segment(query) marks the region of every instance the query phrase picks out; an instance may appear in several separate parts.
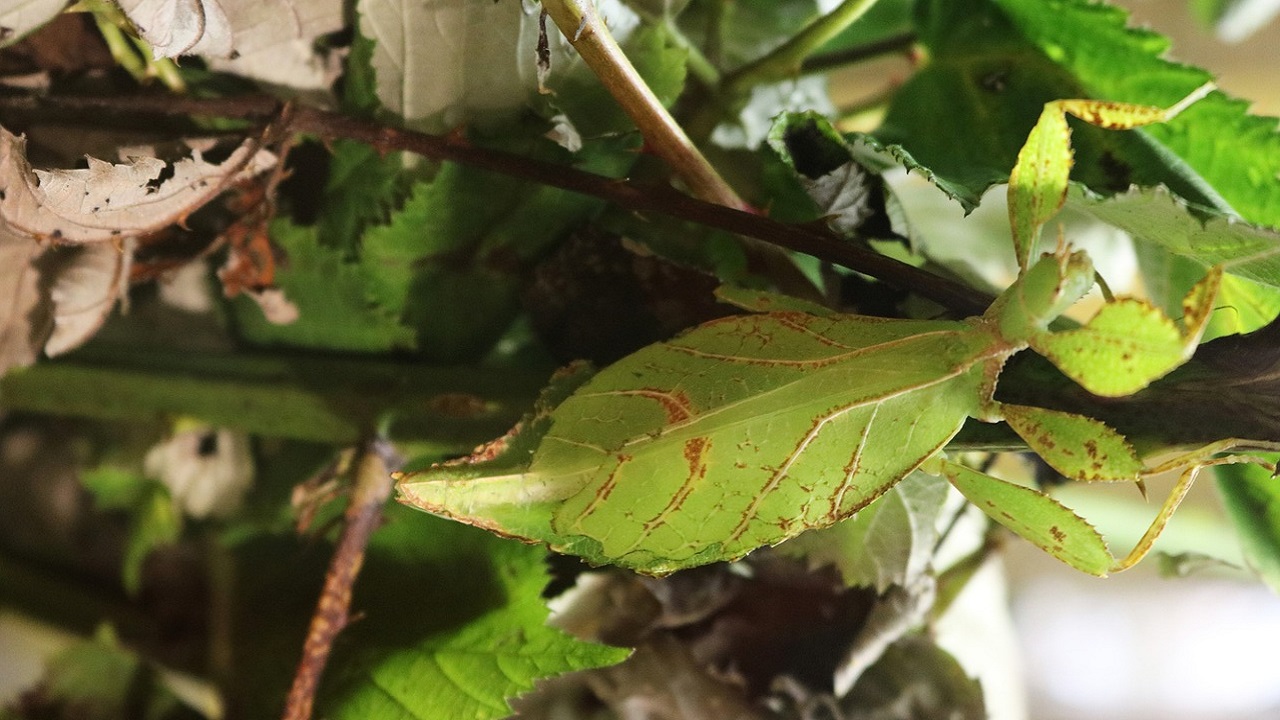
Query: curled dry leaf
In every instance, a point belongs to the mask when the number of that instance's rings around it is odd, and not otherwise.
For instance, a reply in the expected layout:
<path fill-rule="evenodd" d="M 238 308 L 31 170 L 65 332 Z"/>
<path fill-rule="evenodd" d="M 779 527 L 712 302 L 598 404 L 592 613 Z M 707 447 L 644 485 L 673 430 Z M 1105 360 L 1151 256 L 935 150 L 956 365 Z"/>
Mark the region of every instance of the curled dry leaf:
<path fill-rule="evenodd" d="M 125 294 L 133 252 L 133 244 L 130 238 L 121 249 L 111 244 L 100 244 L 50 251 L 51 256 L 64 255 L 48 275 L 52 278 L 48 298 L 52 312 L 52 331 L 44 346 L 45 353 L 52 357 L 73 349 L 87 341 L 103 324 L 117 300 Z"/>
<path fill-rule="evenodd" d="M 314 42 L 320 36 L 340 30 L 344 26 L 343 0 L 286 0 L 282 2 L 262 2 L 258 0 L 120 0 L 120 6 L 159 58 L 186 55 L 204 56 L 212 69 L 236 74 L 270 84 L 302 90 L 326 90 L 339 70 L 314 51 Z"/>
<path fill-rule="evenodd" d="M 40 276 L 35 264 L 44 249 L 29 240 L 14 237 L 0 228 L 0 373 L 14 367 L 27 365 L 34 362 L 48 333 L 47 322 L 37 322 L 37 308 L 41 299 Z"/>
<path fill-rule="evenodd" d="M 157 158 L 136 158 L 122 165 L 87 157 L 88 168 L 72 170 L 36 170 L 26 161 L 25 140 L 0 127 L 0 223 L 16 235 L 76 244 L 117 240 L 156 231 L 181 220 L 210 200 L 230 184 L 265 171 L 276 163 L 275 155 L 260 148 L 256 140 L 246 140 L 224 161 L 216 164 L 205 161 L 200 150 L 172 164 L 170 177 L 161 179 L 169 164 Z"/>
<path fill-rule="evenodd" d="M 205 162 L 199 149 L 171 166 L 158 158 L 136 158 L 120 165 L 89 157 L 87 170 L 35 170 L 28 163 L 24 139 L 0 128 L 0 293 L 6 301 L 0 315 L 0 373 L 33 362 L 42 350 L 51 356 L 76 348 L 95 333 L 123 293 L 133 255 L 133 238 L 181 221 L 230 184 L 270 168 L 277 160 L 254 140 L 244 142 L 222 163 Z"/>

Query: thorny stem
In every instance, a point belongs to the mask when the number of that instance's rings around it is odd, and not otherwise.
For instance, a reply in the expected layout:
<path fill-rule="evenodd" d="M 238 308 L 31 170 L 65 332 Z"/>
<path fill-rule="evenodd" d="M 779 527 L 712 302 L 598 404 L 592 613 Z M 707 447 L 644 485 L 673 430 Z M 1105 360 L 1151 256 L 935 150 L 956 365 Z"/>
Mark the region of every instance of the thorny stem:
<path fill-rule="evenodd" d="M 543 7 L 575 49 L 632 120 L 641 133 L 649 150 L 662 158 L 696 197 L 732 208 L 747 210 L 748 206 L 709 163 L 651 90 L 619 47 L 595 7 L 593 0 L 544 0 Z"/>
<path fill-rule="evenodd" d="M 875 4 L 876 0 L 846 0 L 829 13 L 816 19 L 790 39 L 767 54 L 733 72 L 725 81 L 724 89 L 729 97 L 740 95 L 757 85 L 785 79 L 800 74 L 804 60 L 860 18 Z"/>
<path fill-rule="evenodd" d="M 605 200 L 635 213 L 654 213 L 726 231 L 821 259 L 865 274 L 934 301 L 958 316 L 981 315 L 994 298 L 971 287 L 888 257 L 835 236 L 825 226 L 786 224 L 760 215 L 693 198 L 668 186 L 636 183 L 472 145 L 464 139 L 390 127 L 307 106 L 296 106 L 287 128 L 276 129 L 316 135 L 325 140 L 343 138 L 363 142 L 384 151 L 397 150 L 412 152 L 434 160 L 455 162 Z M 0 110 L 47 109 L 67 113 L 128 113 L 135 119 L 139 113 L 214 116 L 262 122 L 277 117 L 281 105 L 269 96 L 246 96 L 212 99 L 156 95 L 152 96 L 0 98 Z"/>
<path fill-rule="evenodd" d="M 302 658 L 288 695 L 283 720 L 309 720 L 312 715 L 316 691 L 336 637 L 348 625 L 352 588 L 361 568 L 370 536 L 380 522 L 383 508 L 391 494 L 393 484 L 389 469 L 391 450 L 384 442 L 374 440 L 366 445 L 356 467 L 355 485 L 344 517 L 345 527 L 326 576 L 322 592 L 305 640 Z"/>

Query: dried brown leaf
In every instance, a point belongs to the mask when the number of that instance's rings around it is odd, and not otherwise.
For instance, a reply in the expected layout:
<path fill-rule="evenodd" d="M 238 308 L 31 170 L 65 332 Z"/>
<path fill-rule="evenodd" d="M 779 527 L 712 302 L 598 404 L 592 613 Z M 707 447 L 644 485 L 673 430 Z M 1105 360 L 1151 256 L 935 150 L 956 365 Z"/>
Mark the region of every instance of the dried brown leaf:
<path fill-rule="evenodd" d="M 133 158 L 129 163 L 117 164 L 87 157 L 88 168 L 71 170 L 34 170 L 26 159 L 26 140 L 0 127 L 0 226 L 17 236 L 74 244 L 114 241 L 155 231 L 181 221 L 233 183 L 269 169 L 277 161 L 274 155 L 260 148 L 256 140 L 246 140 L 224 161 L 215 165 L 204 160 L 200 149 L 171 165 L 154 157 Z M 167 169 L 172 175 L 164 178 Z"/>

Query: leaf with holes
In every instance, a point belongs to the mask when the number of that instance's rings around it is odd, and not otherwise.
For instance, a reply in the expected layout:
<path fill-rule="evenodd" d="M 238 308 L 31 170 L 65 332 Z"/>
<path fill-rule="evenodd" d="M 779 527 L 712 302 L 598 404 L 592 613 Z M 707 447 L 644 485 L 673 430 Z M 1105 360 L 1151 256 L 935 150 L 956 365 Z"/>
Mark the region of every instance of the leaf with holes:
<path fill-rule="evenodd" d="M 236 182 L 269 170 L 277 159 L 252 139 L 245 141 L 222 162 L 215 164 L 204 160 L 200 150 L 193 148 L 192 155 L 171 164 L 154 157 L 132 158 L 129 163 L 116 164 L 90 157 L 87 169 L 61 170 L 34 170 L 27 160 L 25 139 L 0 128 L 0 227 L 19 237 L 51 240 L 60 245 L 115 241 L 156 231 L 181 221 Z"/>

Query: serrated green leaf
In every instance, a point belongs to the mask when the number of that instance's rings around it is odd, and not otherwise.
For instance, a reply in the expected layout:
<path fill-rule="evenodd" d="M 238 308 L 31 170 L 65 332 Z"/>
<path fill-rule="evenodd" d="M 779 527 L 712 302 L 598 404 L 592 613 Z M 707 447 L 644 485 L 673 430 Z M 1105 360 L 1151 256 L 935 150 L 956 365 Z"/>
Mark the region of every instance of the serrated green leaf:
<path fill-rule="evenodd" d="M 364 277 L 359 266 L 347 261 L 342 250 L 325 247 L 318 242 L 315 229 L 296 225 L 286 220 L 278 220 L 271 225 L 271 239 L 284 251 L 284 259 L 276 275 L 276 283 L 299 309 L 300 317 L 295 323 L 277 326 L 266 321 L 260 308 L 248 298 L 238 297 L 233 304 L 239 335 L 250 342 L 366 352 L 412 348 L 415 340 L 413 332 L 398 321 L 399 306 L 381 306 L 369 300 Z"/>
<path fill-rule="evenodd" d="M 1054 0 L 1047 5 L 1043 0 L 994 0 L 1023 38 L 1054 61 L 1076 79 L 1085 96 L 1156 106 L 1169 106 L 1212 78 L 1205 71 L 1166 59 L 1170 41 L 1149 30 L 1126 27 L 1127 12 L 1114 6 L 1082 0 Z M 1280 184 L 1274 180 L 1280 173 L 1280 140 L 1275 119 L 1248 115 L 1248 103 L 1216 92 L 1187 109 L 1175 122 L 1154 126 L 1144 131 L 1188 163 L 1191 168 L 1211 184 L 1234 209 L 1251 222 L 1280 227 Z"/>
<path fill-rule="evenodd" d="M 384 224 L 367 229 L 360 242 L 359 267 L 368 301 L 377 307 L 394 308 L 403 323 L 414 330 L 417 348 L 428 358 L 443 361 L 459 361 L 483 355 L 509 326 L 519 307 L 519 295 L 532 262 L 561 239 L 569 228 L 600 206 L 597 200 L 455 164 L 444 164 L 432 179 L 417 183 L 403 206 Z M 512 131 L 515 136 L 504 143 L 524 155 L 552 162 L 565 162 L 568 154 L 548 141 Z M 596 144 L 580 153 L 580 165 L 599 171 L 616 172 L 634 160 L 612 147 Z"/>
<path fill-rule="evenodd" d="M 1084 572 L 1105 577 L 1114 560 L 1100 534 L 1087 522 L 1052 498 L 1036 490 L 998 479 L 953 462 L 943 461 L 927 470 L 941 473 L 970 501 L 994 520 L 1064 562 Z"/>
<path fill-rule="evenodd" d="M 1280 230 L 1248 223 L 1238 218 L 1188 204 L 1162 188 L 1135 189 L 1104 199 L 1078 188 L 1069 193 L 1070 205 L 1130 233 L 1137 240 L 1156 245 L 1205 266 L 1220 264 L 1233 275 L 1275 287 L 1280 287 Z"/>
<path fill-rule="evenodd" d="M 536 680 L 568 672 L 621 662 L 630 651 L 582 642 L 545 625 L 548 612 L 540 594 L 548 579 L 544 551 L 392 509 L 387 526 L 370 546 L 370 579 L 376 587 L 358 586 L 354 605 L 371 614 L 365 622 L 373 627 L 353 626 L 352 631 L 366 642 L 358 657 L 339 662 L 344 680 L 324 706 L 325 716 L 336 718 L 490 719 L 510 716 L 508 700 L 532 688 Z M 404 605 L 404 585 L 386 572 L 403 563 L 437 573 L 446 568 L 470 575 L 454 590 L 443 588 L 434 592 L 433 605 Z M 418 618 L 404 615 L 425 612 L 436 617 Z M 490 586 L 477 593 L 477 584 Z"/>
<path fill-rule="evenodd" d="M 1235 527 L 1249 565 L 1273 591 L 1280 592 L 1280 481 L 1264 468 L 1250 464 L 1234 464 L 1217 468 L 1217 486 L 1228 515 Z"/>
<path fill-rule="evenodd" d="M 916 25 L 931 54 L 931 62 L 900 89 L 877 136 L 883 144 L 896 145 L 942 180 L 941 185 L 969 210 L 977 204 L 985 188 L 1006 179 L 1020 147 L 1046 102 L 1061 98 L 1088 97 L 1161 107 L 1169 106 L 1210 79 L 1205 72 L 1159 59 L 1168 42 L 1153 33 L 1125 30 L 1123 11 L 1085 0 L 1055 0 L 1049 12 L 1041 0 L 931 0 L 920 5 Z M 1086 125 L 1076 125 L 1073 139 L 1077 157 L 1073 178 L 1102 193 L 1122 192 L 1132 185 L 1166 185 L 1179 194 L 1207 206 L 1218 205 L 1213 187 L 1222 192 L 1224 210 L 1231 207 L 1257 222 L 1272 222 L 1252 212 L 1280 206 L 1271 200 L 1275 188 L 1264 187 L 1280 168 L 1280 145 L 1271 122 L 1245 116 L 1245 105 L 1215 92 L 1172 121 L 1140 132 L 1107 133 Z M 1252 189 L 1242 189 L 1240 167 L 1250 168 Z M 1239 166 L 1221 158 L 1239 155 Z"/>

